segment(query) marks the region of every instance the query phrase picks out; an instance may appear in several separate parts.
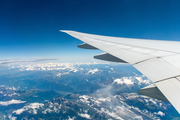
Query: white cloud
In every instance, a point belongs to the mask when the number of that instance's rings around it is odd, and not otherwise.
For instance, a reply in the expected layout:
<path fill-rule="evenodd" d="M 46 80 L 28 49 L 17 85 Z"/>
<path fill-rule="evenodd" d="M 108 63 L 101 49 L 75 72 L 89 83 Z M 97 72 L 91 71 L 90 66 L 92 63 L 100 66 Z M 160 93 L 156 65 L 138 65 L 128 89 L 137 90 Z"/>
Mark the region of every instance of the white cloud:
<path fill-rule="evenodd" d="M 113 83 L 114 85 L 114 83 L 122 85 L 123 84 L 130 85 L 134 85 L 134 83 L 138 83 L 139 85 L 143 84 L 147 84 L 147 85 L 151 83 L 151 81 L 147 79 L 148 80 L 144 80 L 143 77 L 144 76 L 140 76 L 134 75 L 136 76 L 124 77 L 115 79 Z"/>
<path fill-rule="evenodd" d="M 132 85 L 135 83 L 132 81 L 133 80 L 127 77 L 122 77 L 121 79 L 117 78 L 118 79 L 115 79 L 113 83 L 121 84 Z"/>
<path fill-rule="evenodd" d="M 111 91 L 111 86 L 107 86 L 98 90 L 93 94 L 88 96 L 89 95 L 85 95 L 79 96 L 79 100 L 78 101 L 87 105 L 95 110 L 99 113 L 102 114 L 106 114 L 109 116 L 113 117 L 113 118 L 122 120 L 126 118 L 126 119 L 130 119 L 143 120 L 143 115 L 146 114 L 146 115 L 151 114 L 146 110 L 140 110 L 140 109 L 136 107 L 130 106 L 123 100 L 136 100 L 141 101 L 140 96 L 136 93 L 124 93 L 121 95 L 117 95 L 113 96 L 110 91 Z M 151 99 L 148 98 L 147 100 L 148 102 L 152 102 Z M 101 108 L 100 110 L 95 108 L 97 108 L 97 106 L 100 106 Z M 158 118 L 155 116 L 150 116 L 153 118 Z M 133 76 L 133 80 L 136 80 L 137 83 L 137 80 Z M 162 113 L 161 112 L 157 113 L 160 115 L 161 114 L 162 116 Z M 143 97 L 142 100 L 147 98 L 145 97 Z M 153 102 L 153 104 L 158 104 Z M 109 91 L 109 95 L 108 93 Z"/>
<path fill-rule="evenodd" d="M 16 110 L 15 110 L 11 113 L 14 113 L 18 115 L 24 112 L 25 111 L 31 112 L 30 113 L 32 112 L 33 114 L 37 114 L 37 108 L 39 108 L 45 105 L 41 103 L 31 103 L 31 104 L 23 107 L 23 108 Z M 30 111 L 28 111 L 28 110 L 29 110 Z"/>
<path fill-rule="evenodd" d="M 49 114 L 52 110 L 48 108 L 43 111 L 42 112 L 43 114 L 47 114 L 47 111 Z"/>
<path fill-rule="evenodd" d="M 13 85 L 12 90 L 16 90 L 16 89 Z"/>
<path fill-rule="evenodd" d="M 0 101 L 0 105 L 5 106 L 11 105 L 12 104 L 16 104 L 25 103 L 27 101 L 15 100 L 13 99 L 9 101 Z"/>
<path fill-rule="evenodd" d="M 97 67 L 96 69 L 93 69 L 92 71 L 92 69 L 87 72 L 93 74 L 99 71 Z"/>
<path fill-rule="evenodd" d="M 101 101 L 105 101 L 103 102 L 107 101 L 111 101 L 111 98 L 109 97 L 105 98 L 100 98 L 97 100 Z"/>
<path fill-rule="evenodd" d="M 18 118 L 16 117 L 15 117 L 10 114 L 9 116 L 8 114 L 8 118 L 11 120 L 16 120 Z"/>
<path fill-rule="evenodd" d="M 142 116 L 135 116 L 134 119 L 141 120 L 143 120 Z"/>
<path fill-rule="evenodd" d="M 9 94 L 5 94 L 2 96 L 9 96 L 10 97 L 14 95 L 20 96 L 20 94 L 13 92 L 15 93 Z"/>
<path fill-rule="evenodd" d="M 78 114 L 79 116 L 89 119 L 91 119 L 90 115 L 86 114 Z"/>
<path fill-rule="evenodd" d="M 16 89 L 13 85 L 11 89 L 11 87 L 6 87 L 6 89 L 12 90 L 16 90 Z"/>
<path fill-rule="evenodd" d="M 153 113 L 161 116 L 166 116 L 164 115 L 166 114 L 161 111 L 156 112 L 158 113 L 155 112 Z"/>
<path fill-rule="evenodd" d="M 17 68 L 21 71 L 30 71 L 37 70 L 41 71 L 52 70 L 62 70 L 69 69 L 71 71 L 76 72 L 79 70 L 74 66 L 78 65 L 76 66 L 83 65 L 87 65 L 102 64 L 110 64 L 108 63 L 101 63 L 94 62 L 92 63 L 45 63 L 41 64 L 35 63 L 28 63 L 13 65 L 10 66 L 11 69 Z"/>
<path fill-rule="evenodd" d="M 59 73 L 55 76 L 62 77 L 60 76 L 65 75 L 69 74 L 69 72 L 65 72 L 63 73 Z"/>
<path fill-rule="evenodd" d="M 75 116 L 71 118 L 69 117 L 71 116 L 68 116 L 68 120 L 74 120 L 76 117 Z"/>
<path fill-rule="evenodd" d="M 26 110 L 22 108 L 17 110 L 16 110 L 11 113 L 16 113 L 18 115 L 24 112 Z"/>
<path fill-rule="evenodd" d="M 117 113 L 112 112 L 108 112 L 110 111 L 103 109 L 105 108 L 101 108 L 101 112 L 108 114 L 110 116 L 119 120 L 124 120 L 124 119 L 117 115 L 115 114 Z"/>

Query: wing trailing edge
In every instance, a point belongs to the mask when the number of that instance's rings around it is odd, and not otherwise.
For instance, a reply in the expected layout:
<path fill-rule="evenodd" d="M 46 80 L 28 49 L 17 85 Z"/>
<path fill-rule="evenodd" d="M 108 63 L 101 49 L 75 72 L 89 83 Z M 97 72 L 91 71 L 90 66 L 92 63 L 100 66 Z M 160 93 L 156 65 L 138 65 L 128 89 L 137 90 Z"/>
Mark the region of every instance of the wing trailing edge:
<path fill-rule="evenodd" d="M 123 63 L 127 63 L 127 62 L 112 55 L 108 53 L 104 53 L 99 55 L 94 56 L 95 59 L 103 60 L 107 61 L 116 62 Z"/>
<path fill-rule="evenodd" d="M 151 85 L 145 87 L 139 90 L 138 93 L 146 96 L 160 100 L 167 102 L 170 102 L 168 100 L 156 86 L 155 84 L 151 84 Z"/>
<path fill-rule="evenodd" d="M 99 49 L 86 43 L 84 43 L 77 46 L 77 47 L 85 49 L 91 49 L 95 50 Z"/>

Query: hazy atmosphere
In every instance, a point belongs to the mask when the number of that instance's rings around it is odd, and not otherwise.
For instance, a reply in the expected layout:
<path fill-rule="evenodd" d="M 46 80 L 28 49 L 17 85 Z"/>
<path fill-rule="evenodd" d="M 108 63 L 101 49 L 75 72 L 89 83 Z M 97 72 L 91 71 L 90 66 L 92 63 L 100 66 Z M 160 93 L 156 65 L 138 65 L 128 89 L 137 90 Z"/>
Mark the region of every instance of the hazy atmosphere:
<path fill-rule="evenodd" d="M 67 34 L 58 30 L 71 30 L 86 33 L 109 36 L 132 38 L 156 40 L 161 40 L 180 41 L 180 11 L 180 0 L 0 0 L 0 119 L 5 120 L 22 120 L 26 119 L 31 120 L 87 120 L 91 119 L 96 120 L 152 120 L 156 119 L 159 120 L 180 119 L 180 115 L 173 106 L 169 103 L 138 94 L 138 90 L 144 87 L 152 84 L 152 81 L 135 69 L 132 65 L 126 64 L 103 61 L 93 59 L 94 55 L 104 53 L 100 50 L 90 50 L 77 48 L 77 45 L 84 43 L 74 38 Z"/>

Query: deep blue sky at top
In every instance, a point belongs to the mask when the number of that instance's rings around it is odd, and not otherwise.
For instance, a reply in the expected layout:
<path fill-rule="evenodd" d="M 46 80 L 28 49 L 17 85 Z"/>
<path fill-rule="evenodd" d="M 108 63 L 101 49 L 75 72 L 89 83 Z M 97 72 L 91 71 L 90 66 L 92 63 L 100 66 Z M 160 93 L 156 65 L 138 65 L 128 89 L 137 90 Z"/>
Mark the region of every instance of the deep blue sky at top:
<path fill-rule="evenodd" d="M 58 30 L 73 30 L 83 32 L 110 36 L 151 39 L 172 40 L 180 41 L 180 0 L 0 0 L 0 59 L 4 59 L 9 58 L 13 59 L 24 58 L 60 58 L 64 63 L 67 59 L 76 60 L 75 56 L 82 58 L 82 56 L 91 56 L 97 53 L 101 53 L 101 51 L 93 51 L 76 48 L 77 45 L 83 43 L 75 39 L 64 33 L 59 32 Z"/>

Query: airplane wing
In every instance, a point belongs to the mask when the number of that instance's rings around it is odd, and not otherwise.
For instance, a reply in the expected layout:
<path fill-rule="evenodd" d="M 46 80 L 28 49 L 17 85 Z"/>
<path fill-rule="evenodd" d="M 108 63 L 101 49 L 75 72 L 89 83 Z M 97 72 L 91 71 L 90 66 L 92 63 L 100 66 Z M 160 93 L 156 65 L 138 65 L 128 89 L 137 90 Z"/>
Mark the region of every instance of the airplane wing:
<path fill-rule="evenodd" d="M 139 93 L 147 96 L 161 100 L 166 102 L 170 102 L 174 106 L 176 110 L 180 113 L 180 42 L 176 41 L 149 40 L 141 39 L 124 38 L 118 37 L 112 37 L 83 33 L 74 31 L 64 30 L 60 30 L 84 42 L 85 43 L 78 46 L 78 47 L 86 49 L 99 49 L 104 51 L 105 53 L 98 55 L 94 56 L 94 58 L 104 60 L 118 62 L 127 63 L 131 64 L 138 70 L 151 80 L 154 83 L 139 90 Z"/>

